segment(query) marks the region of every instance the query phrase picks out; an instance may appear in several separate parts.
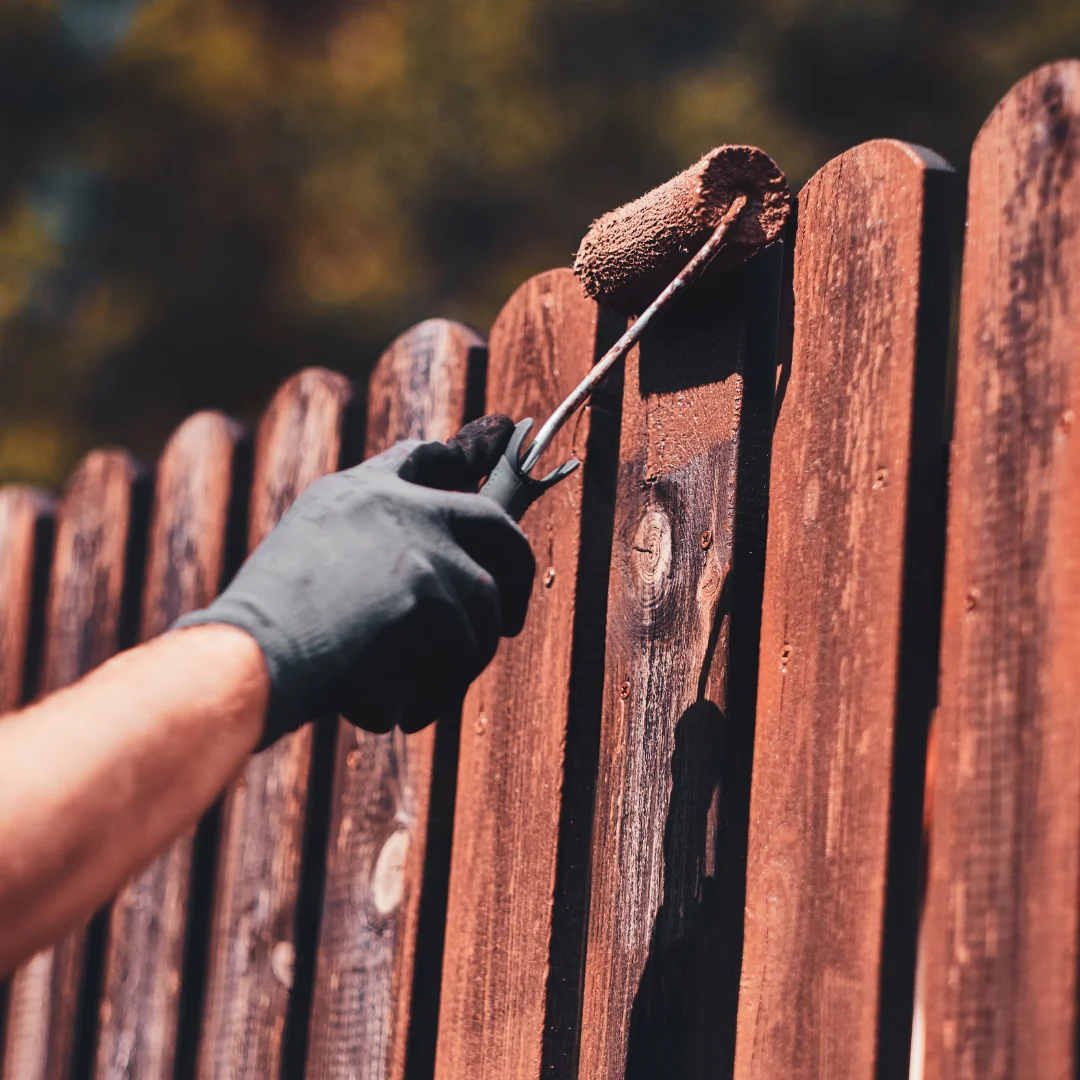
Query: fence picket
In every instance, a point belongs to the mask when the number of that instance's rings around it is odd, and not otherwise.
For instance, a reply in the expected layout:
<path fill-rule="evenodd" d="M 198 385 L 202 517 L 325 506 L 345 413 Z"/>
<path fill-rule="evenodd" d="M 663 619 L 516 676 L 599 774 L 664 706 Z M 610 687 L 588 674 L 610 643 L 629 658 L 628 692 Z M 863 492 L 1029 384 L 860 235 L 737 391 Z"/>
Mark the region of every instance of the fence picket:
<path fill-rule="evenodd" d="M 592 890 L 579 1077 L 715 1076 L 731 1058 L 737 983 L 741 868 L 753 717 L 754 649 L 729 653 L 729 642 L 753 643 L 760 602 L 761 555 L 781 254 L 776 248 L 750 264 L 698 286 L 649 334 L 627 361 L 614 544 L 610 567 L 601 745 L 592 859 Z"/>
<path fill-rule="evenodd" d="M 177 1068 L 177 1051 L 190 1054 L 191 1046 L 178 1045 L 181 993 L 193 991 L 182 985 L 195 835 L 195 829 L 180 839 L 121 891 L 111 907 L 104 970 L 95 1073 L 101 1079 L 171 1080 Z M 200 413 L 189 418 L 174 432 L 157 466 L 153 517 L 149 534 L 140 631 L 142 641 L 164 632 L 179 615 L 210 602 L 235 564 L 226 551 L 232 508 L 249 493 L 237 459 L 243 459 L 241 427 L 220 413 Z"/>
<path fill-rule="evenodd" d="M 40 652 L 41 625 L 54 519 L 52 499 L 37 489 L 11 485 L 0 489 L 0 653 L 0 714 L 16 709 L 33 694 L 37 659 Z M 0 981 L 0 1050 L 5 1045 L 8 983 L 7 979 Z"/>
<path fill-rule="evenodd" d="M 877 1076 L 905 1076 L 911 1013 L 923 756 L 936 679 L 936 623 L 940 600 L 940 542 L 948 299 L 948 212 L 952 170 L 940 157 L 895 141 L 881 140 L 857 146 L 824 166 L 800 193 L 793 280 L 794 319 L 790 377 L 778 409 L 773 448 L 747 878 L 746 918 L 736 1077 L 871 1080 Z"/>
<path fill-rule="evenodd" d="M 326 876 L 306 1072 L 314 1080 L 395 1078 L 432 1072 L 458 736 L 456 718 L 448 717 L 413 735 L 366 733 L 343 721 L 339 722 L 326 861 Z M 482 379 L 486 348 L 483 340 L 465 326 L 444 320 L 429 320 L 402 334 L 381 357 L 369 381 L 365 456 L 373 456 L 403 438 L 449 438 L 467 419 L 467 389 Z"/>
<path fill-rule="evenodd" d="M 0 714 L 18 708 L 33 692 L 33 658 L 40 645 L 34 634 L 35 608 L 44 602 L 43 589 L 35 586 L 47 570 L 46 561 L 50 553 L 54 511 L 52 500 L 40 490 L 16 486 L 0 488 L 0 597 L 4 598 L 0 610 Z"/>
<path fill-rule="evenodd" d="M 581 474 L 563 482 L 530 508 L 521 523 L 534 544 L 538 568 L 527 625 L 519 638 L 503 642 L 493 663 L 468 692 L 463 711 L 436 1067 L 436 1080 L 527 1078 L 561 1070 L 576 1041 L 585 902 L 589 821 L 596 764 L 596 704 L 601 684 L 604 587 L 609 550 L 621 380 L 617 375 L 595 399 L 591 408 L 558 436 L 547 460 L 559 462 L 574 454 L 586 461 Z M 568 270 L 556 270 L 531 278 L 508 300 L 491 329 L 487 409 L 543 421 L 593 364 L 598 348 L 619 333 L 619 321 L 602 317 Z"/>
<path fill-rule="evenodd" d="M 313 862 L 322 862 L 320 827 L 324 829 L 333 731 L 321 722 L 309 725 L 252 758 L 228 793 L 222 810 L 221 843 L 216 877 L 208 982 L 198 1056 L 198 1077 L 261 1080 L 296 1071 L 304 1050 L 317 910 L 305 888 L 317 882 L 318 869 L 303 858 L 305 850 L 318 853 Z M 352 389 L 346 377 L 323 369 L 307 369 L 282 384 L 264 415 L 257 432 L 248 528 L 249 547 L 255 547 L 303 489 L 342 463 Z M 309 774 L 316 780 L 309 800 Z"/>
<path fill-rule="evenodd" d="M 87 455 L 70 479 L 57 512 L 56 537 L 46 614 L 42 691 L 47 693 L 72 683 L 131 642 L 135 597 L 141 574 L 141 548 L 144 535 L 147 491 L 139 468 L 130 456 L 120 451 L 97 450 Z M 93 1038 L 93 1010 L 80 1008 L 80 996 L 86 982 L 85 1002 L 93 1002 L 100 957 L 101 928 L 96 919 L 92 926 L 69 933 L 52 948 L 37 955 L 14 975 L 11 984 L 3 1076 L 20 1080 L 68 1080 L 77 1061 L 87 1058 Z"/>
<path fill-rule="evenodd" d="M 1080 62 L 1073 59 L 1036 70 L 1010 91 L 985 123 L 972 152 L 963 275 L 942 642 L 942 679 L 924 951 L 926 990 L 926 1078 L 1026 1079 L 1076 1076 L 1078 905 L 1080 901 L 1080 723 L 1080 511 L 1077 500 L 1080 454 L 1075 420 L 1080 378 Z"/>

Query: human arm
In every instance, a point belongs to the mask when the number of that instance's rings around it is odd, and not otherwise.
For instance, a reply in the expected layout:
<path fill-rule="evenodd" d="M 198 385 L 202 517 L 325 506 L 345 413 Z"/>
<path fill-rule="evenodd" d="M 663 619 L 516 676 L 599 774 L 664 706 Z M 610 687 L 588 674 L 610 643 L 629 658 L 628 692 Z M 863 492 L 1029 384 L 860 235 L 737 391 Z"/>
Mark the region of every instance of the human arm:
<path fill-rule="evenodd" d="M 214 604 L 179 621 L 178 629 L 113 661 L 74 686 L 0 724 L 0 972 L 94 910 L 128 877 L 205 809 L 254 747 L 267 745 L 314 716 L 336 711 L 369 730 L 420 726 L 454 705 L 494 653 L 500 635 L 517 633 L 524 618 L 535 565 L 526 539 L 493 501 L 457 489 L 473 487 L 500 455 L 513 424 L 505 417 L 469 425 L 450 443 L 406 443 L 356 468 L 324 478 L 303 493 Z M 232 641 L 217 652 L 199 643 Z"/>
<path fill-rule="evenodd" d="M 115 657 L 75 684 L 0 722 L 0 976 L 97 910 L 117 888 L 201 816 L 239 769 L 261 738 L 271 683 L 262 653 L 252 637 L 230 626 L 208 625 L 182 633 L 170 633 Z"/>

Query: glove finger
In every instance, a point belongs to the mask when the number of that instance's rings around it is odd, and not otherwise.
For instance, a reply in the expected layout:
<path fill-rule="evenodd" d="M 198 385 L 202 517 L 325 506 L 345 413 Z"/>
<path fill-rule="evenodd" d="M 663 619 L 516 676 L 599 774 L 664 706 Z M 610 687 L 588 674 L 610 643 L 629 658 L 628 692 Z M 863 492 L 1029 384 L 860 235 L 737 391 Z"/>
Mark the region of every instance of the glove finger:
<path fill-rule="evenodd" d="M 419 626 L 412 621 L 396 624 L 369 647 L 364 663 L 353 668 L 336 682 L 331 692 L 332 707 L 353 725 L 378 733 L 384 733 L 407 717 L 413 718 L 412 731 L 434 720 L 447 705 L 455 700 L 462 670 L 468 666 L 470 629 L 460 612 L 454 617 L 443 606 L 429 612 L 430 601 L 419 604 L 417 613 L 424 625 Z"/>
<path fill-rule="evenodd" d="M 432 717 L 428 711 L 420 709 L 406 709 L 399 720 L 398 725 L 405 734 L 412 734 L 420 730 L 432 722 Z M 457 697 L 453 706 L 444 708 L 435 716 L 435 720 L 460 716 L 467 688 L 466 686 Z"/>
<path fill-rule="evenodd" d="M 497 587 L 491 576 L 460 550 L 440 560 L 407 619 L 388 629 L 366 652 L 365 662 L 346 674 L 334 687 L 334 706 L 349 721 L 368 730 L 384 732 L 398 722 L 406 731 L 416 731 L 459 703 L 470 683 L 491 660 L 499 639 L 499 608 Z"/>
<path fill-rule="evenodd" d="M 473 479 L 474 486 L 491 472 L 504 452 L 513 434 L 515 425 L 511 418 L 503 414 L 488 414 L 465 425 L 448 441 L 448 445 L 460 447 L 465 457 L 466 465 Z"/>
<path fill-rule="evenodd" d="M 464 673 L 464 685 L 466 688 L 488 664 L 495 654 L 502 631 L 502 614 L 499 588 L 493 575 L 464 550 L 455 550 L 447 555 L 444 570 L 444 579 L 455 594 L 472 630 L 471 658 Z"/>
<path fill-rule="evenodd" d="M 407 735 L 419 730 L 437 718 L 459 712 L 468 688 L 489 664 L 497 651 L 501 625 L 498 591 L 493 578 L 462 552 L 457 561 L 461 571 L 459 587 L 463 589 L 462 604 L 473 632 L 473 644 L 468 656 L 454 660 L 451 654 L 445 654 L 439 667 L 439 683 L 437 689 L 434 680 L 404 705 L 397 724 Z"/>
<path fill-rule="evenodd" d="M 451 533 L 466 553 L 492 576 L 498 589 L 501 632 L 503 636 L 512 637 L 520 633 L 526 616 L 536 569 L 535 558 L 527 539 L 511 518 L 491 501 L 481 496 L 464 498 L 458 496 L 448 508 L 448 520 Z"/>
<path fill-rule="evenodd" d="M 466 425 L 446 443 L 432 441 L 415 445 L 398 471 L 401 478 L 427 487 L 449 491 L 475 492 L 480 481 L 490 473 L 505 449 L 513 432 L 514 422 L 507 416 L 493 415 L 480 418 Z"/>

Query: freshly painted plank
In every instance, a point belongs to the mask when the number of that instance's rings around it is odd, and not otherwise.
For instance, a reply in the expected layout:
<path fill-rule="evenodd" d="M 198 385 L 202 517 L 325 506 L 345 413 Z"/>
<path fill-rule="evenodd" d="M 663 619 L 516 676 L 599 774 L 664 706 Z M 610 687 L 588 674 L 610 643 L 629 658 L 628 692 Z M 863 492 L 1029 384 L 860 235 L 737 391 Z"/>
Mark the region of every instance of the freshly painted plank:
<path fill-rule="evenodd" d="M 190 830 L 121 891 L 111 907 L 100 1010 L 95 1076 L 107 1080 L 172 1080 L 177 1060 L 181 992 L 193 990 L 182 986 L 191 879 L 196 831 Z M 231 512 L 236 501 L 247 497 L 246 483 L 234 484 L 242 428 L 220 413 L 200 413 L 188 419 L 172 436 L 157 467 L 154 506 L 149 536 L 140 630 L 143 641 L 164 632 L 182 613 L 210 603 L 230 569 L 227 548 Z"/>
<path fill-rule="evenodd" d="M 408 737 L 398 730 L 385 735 L 368 734 L 343 721 L 339 724 L 326 861 L 326 874 L 306 1074 L 314 1080 L 395 1078 L 431 1072 L 437 1016 L 441 944 L 446 895 L 458 731 L 456 718 L 446 718 Z M 365 456 L 373 456 L 404 438 L 448 439 L 466 420 L 466 389 L 483 375 L 486 345 L 471 329 L 445 320 L 429 320 L 402 334 L 379 359 L 369 382 Z"/>
<path fill-rule="evenodd" d="M 801 191 L 793 277 L 793 335 L 790 373 L 774 432 L 748 857 L 745 937 L 735 1076 L 741 1080 L 906 1077 L 913 988 L 923 753 L 935 687 L 940 580 L 948 293 L 948 227 L 952 170 L 938 155 L 896 141 L 880 140 L 858 146 L 825 165 Z"/>
<path fill-rule="evenodd" d="M 756 631 L 760 608 L 767 454 L 776 348 L 781 251 L 775 248 L 742 267 L 696 288 L 645 339 L 627 361 L 613 553 L 610 566 L 602 727 L 592 858 L 592 888 L 579 1077 L 716 1077 L 731 1068 L 742 900 L 741 884 L 753 719 Z"/>
<path fill-rule="evenodd" d="M 35 588 L 47 567 L 53 522 L 53 503 L 46 494 L 32 488 L 11 486 L 0 489 L 0 654 L 0 714 L 18 708 L 34 691 L 28 683 L 28 665 L 32 666 L 34 653 L 41 647 L 34 634 L 35 610 L 44 600 L 42 587 Z"/>
<path fill-rule="evenodd" d="M 47 693 L 72 683 L 130 642 L 135 584 L 140 579 L 146 492 L 137 463 L 122 451 L 98 450 L 88 455 L 73 474 L 57 511 L 56 535 L 47 606 L 41 691 Z M 89 1053 L 93 1035 L 93 1016 L 80 1010 L 80 989 L 87 980 L 91 999 L 98 971 L 100 936 L 92 923 L 91 932 L 76 930 L 26 964 L 12 979 L 3 1076 L 20 1080 L 66 1080 Z"/>
<path fill-rule="evenodd" d="M 317 913 L 306 891 L 315 880 L 304 856 L 317 833 L 330 780 L 330 730 L 314 735 L 318 725 L 309 724 L 252 758 L 226 797 L 222 813 L 221 844 L 217 869 L 208 979 L 198 1057 L 198 1077 L 263 1080 L 296 1068 L 296 1059 L 303 1054 Z M 255 547 L 305 487 L 342 463 L 343 438 L 352 389 L 346 377 L 323 369 L 308 369 L 291 378 L 278 390 L 257 431 L 249 520 L 249 547 Z"/>
<path fill-rule="evenodd" d="M 590 808 L 596 767 L 598 699 L 601 685 L 604 588 L 609 551 L 621 380 L 616 377 L 580 418 L 560 434 L 545 461 L 557 464 L 573 454 L 587 460 L 584 469 L 546 494 L 526 514 L 522 523 L 536 553 L 538 568 L 527 624 L 519 638 L 503 642 L 493 663 L 468 692 L 463 711 L 436 1067 L 436 1080 L 499 1080 L 568 1074 L 578 1027 Z M 620 330 L 616 321 L 602 317 L 568 270 L 558 270 L 535 276 L 519 288 L 496 319 L 490 335 L 487 409 L 542 421 L 593 364 L 599 343 Z"/>
<path fill-rule="evenodd" d="M 1080 391 L 1080 64 L 1075 59 L 1039 69 L 1013 88 L 985 123 L 972 153 L 963 275 L 943 626 L 937 770 L 925 932 L 926 1078 L 1028 1079 L 1074 1078 L 1079 1068 L 1076 1046 L 1080 830 L 1080 431 L 1075 423 Z"/>

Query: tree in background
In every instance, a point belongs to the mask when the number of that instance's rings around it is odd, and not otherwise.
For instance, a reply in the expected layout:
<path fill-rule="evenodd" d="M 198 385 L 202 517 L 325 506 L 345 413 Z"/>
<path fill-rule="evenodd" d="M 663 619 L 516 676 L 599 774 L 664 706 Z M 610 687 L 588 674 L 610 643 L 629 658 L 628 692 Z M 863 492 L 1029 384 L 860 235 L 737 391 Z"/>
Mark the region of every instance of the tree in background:
<path fill-rule="evenodd" d="M 284 374 L 309 364 L 325 364 L 362 378 L 383 347 L 410 323 L 437 313 L 485 326 L 512 288 L 533 272 L 568 262 L 591 218 L 671 175 L 718 142 L 752 142 L 766 147 L 798 185 L 831 156 L 866 138 L 891 135 L 933 146 L 962 167 L 979 124 L 1007 87 L 1035 64 L 1080 51 L 1080 5 L 1044 0 L 1010 4 L 984 0 L 478 0 L 7 0 L 0 12 L 0 479 L 61 480 L 79 453 L 100 440 L 120 442 L 151 458 L 175 422 L 197 407 L 216 406 L 251 419 Z"/>

